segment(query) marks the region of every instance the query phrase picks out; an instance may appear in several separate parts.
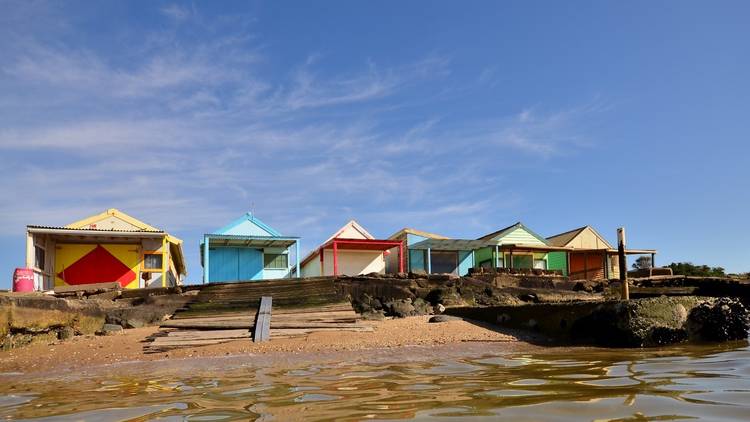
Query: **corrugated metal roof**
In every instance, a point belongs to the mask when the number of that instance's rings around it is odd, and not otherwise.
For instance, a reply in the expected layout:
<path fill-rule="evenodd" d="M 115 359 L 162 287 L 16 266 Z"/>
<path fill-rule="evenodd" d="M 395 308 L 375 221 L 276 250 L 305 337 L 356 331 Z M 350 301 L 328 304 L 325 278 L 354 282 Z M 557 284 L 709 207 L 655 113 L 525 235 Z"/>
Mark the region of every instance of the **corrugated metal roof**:
<path fill-rule="evenodd" d="M 548 237 L 547 240 L 549 243 L 555 246 L 565 246 L 573 239 L 584 230 L 589 226 L 584 226 L 579 228 L 575 229 L 562 233 L 552 236 Z"/>
<path fill-rule="evenodd" d="M 432 233 L 410 228 L 403 228 L 389 237 L 389 239 L 394 239 L 399 237 L 405 234 L 411 234 L 427 238 L 436 239 L 449 239 L 448 237 Z"/>
<path fill-rule="evenodd" d="M 122 230 L 102 229 L 80 228 L 53 226 L 27 225 L 27 228 L 37 229 L 44 230 L 54 230 L 75 231 L 98 232 L 112 232 L 135 233 L 165 233 L 164 231 L 158 230 Z"/>
<path fill-rule="evenodd" d="M 428 240 L 421 241 L 409 246 L 409 249 L 422 250 L 430 249 L 433 250 L 457 251 L 459 250 L 466 251 L 478 249 L 492 245 L 495 243 L 482 240 L 454 239 L 426 239 Z"/>

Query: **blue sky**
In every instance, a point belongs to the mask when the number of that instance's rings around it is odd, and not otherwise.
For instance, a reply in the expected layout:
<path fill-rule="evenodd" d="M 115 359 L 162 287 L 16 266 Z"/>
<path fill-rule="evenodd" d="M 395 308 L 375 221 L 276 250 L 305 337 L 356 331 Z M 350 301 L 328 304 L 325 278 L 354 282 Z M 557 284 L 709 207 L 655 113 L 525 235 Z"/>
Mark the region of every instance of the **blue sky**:
<path fill-rule="evenodd" d="M 198 238 L 250 210 L 283 233 L 303 237 L 302 250 L 309 250 L 353 217 L 377 236 L 385 237 L 405 226 L 471 239 L 521 220 L 545 237 L 590 223 L 612 241 L 617 226 L 627 227 L 629 247 L 658 248 L 657 265 L 679 260 L 726 267 L 730 271 L 750 271 L 747 216 L 750 209 L 750 107 L 750 31 L 748 2 L 421 2 L 36 2 L 0 0 L 0 211 L 0 288 L 9 286 L 12 269 L 23 264 L 25 224 L 62 225 L 113 206 L 185 239 L 190 281 L 199 281 Z"/>

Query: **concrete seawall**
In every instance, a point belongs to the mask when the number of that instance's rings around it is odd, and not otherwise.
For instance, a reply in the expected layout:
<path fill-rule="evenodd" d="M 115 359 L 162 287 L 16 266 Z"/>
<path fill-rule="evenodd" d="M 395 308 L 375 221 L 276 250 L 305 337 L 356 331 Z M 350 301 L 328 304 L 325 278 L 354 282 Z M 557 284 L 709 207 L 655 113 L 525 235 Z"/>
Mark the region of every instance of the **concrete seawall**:
<path fill-rule="evenodd" d="M 570 344 L 586 344 L 619 347 L 646 347 L 690 341 L 721 341 L 747 339 L 748 313 L 742 303 L 735 299 L 687 296 L 683 297 L 665 297 L 622 301 L 535 304 L 527 304 L 518 306 L 462 307 L 448 308 L 446 314 L 489 323 L 502 327 L 527 330 L 542 334 L 559 343 Z"/>

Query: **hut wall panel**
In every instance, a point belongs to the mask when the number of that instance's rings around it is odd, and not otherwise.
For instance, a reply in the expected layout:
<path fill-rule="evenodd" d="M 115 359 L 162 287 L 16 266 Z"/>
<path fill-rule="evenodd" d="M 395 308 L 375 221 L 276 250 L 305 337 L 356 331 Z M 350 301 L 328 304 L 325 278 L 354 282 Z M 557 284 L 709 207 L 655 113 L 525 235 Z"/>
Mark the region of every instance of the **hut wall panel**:
<path fill-rule="evenodd" d="M 458 254 L 459 265 L 458 268 L 458 275 L 463 276 L 468 275 L 469 271 L 473 266 L 472 251 L 459 251 Z"/>
<path fill-rule="evenodd" d="M 381 251 L 364 251 L 338 250 L 338 271 L 339 275 L 353 275 L 366 274 L 374 272 L 381 273 L 385 273 L 385 260 Z M 324 275 L 333 275 L 333 250 L 324 250 Z"/>
<path fill-rule="evenodd" d="M 567 261 L 567 254 L 564 252 L 550 252 L 547 257 L 548 265 L 548 269 L 553 270 L 559 270 L 563 272 L 563 275 L 568 276 Z"/>

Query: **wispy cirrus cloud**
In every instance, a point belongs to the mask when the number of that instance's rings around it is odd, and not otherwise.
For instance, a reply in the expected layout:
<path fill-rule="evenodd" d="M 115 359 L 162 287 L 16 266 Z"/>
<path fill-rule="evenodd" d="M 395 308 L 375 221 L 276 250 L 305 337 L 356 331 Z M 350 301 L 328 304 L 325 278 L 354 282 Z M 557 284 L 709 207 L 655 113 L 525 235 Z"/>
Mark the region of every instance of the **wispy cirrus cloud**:
<path fill-rule="evenodd" d="M 170 4 L 161 8 L 161 13 L 167 17 L 173 20 L 178 22 L 182 22 L 190 18 L 193 12 L 191 8 L 177 4 Z"/>
<path fill-rule="evenodd" d="M 0 195 L 24 198 L 24 202 L 0 201 L 0 235 L 18 234 L 24 224 L 63 224 L 107 207 L 118 207 L 166 229 L 200 234 L 251 208 L 283 231 L 310 237 L 307 248 L 349 218 L 359 218 L 396 229 L 407 224 L 447 230 L 451 219 L 461 219 L 469 229 L 483 230 L 487 220 L 499 210 L 510 213 L 525 200 L 508 187 L 507 176 L 497 172 L 497 157 L 512 154 L 550 158 L 585 144 L 585 135 L 578 130 L 581 121 L 598 112 L 593 106 L 548 111 L 520 107 L 516 114 L 464 116 L 459 119 L 432 106 L 432 102 L 448 101 L 436 93 L 453 83 L 450 54 L 430 54 L 387 66 L 373 59 L 353 60 L 346 66 L 329 67 L 324 54 L 301 56 L 293 68 L 280 70 L 272 65 L 275 58 L 245 21 L 223 20 L 220 33 L 193 7 L 170 5 L 159 10 L 167 21 L 180 23 L 179 30 L 159 28 L 150 33 L 127 34 L 115 52 L 84 43 L 46 42 L 31 36 L 21 40 L 28 48 L 18 49 L 0 45 L 0 52 L 7 52 L 0 69 L 0 167 L 4 181 Z M 187 41 L 181 37 L 182 31 L 193 31 Z"/>

